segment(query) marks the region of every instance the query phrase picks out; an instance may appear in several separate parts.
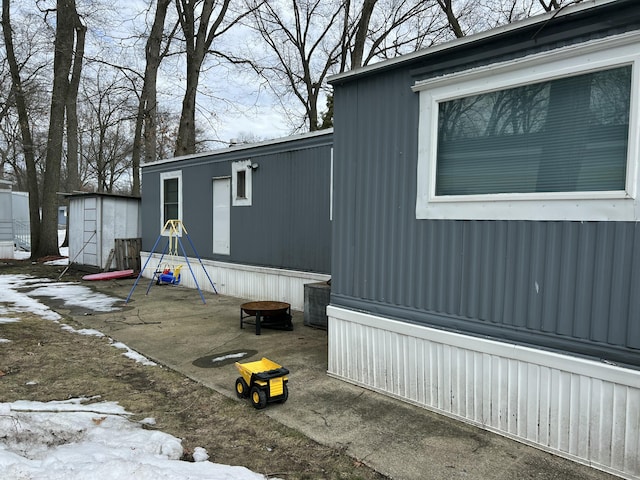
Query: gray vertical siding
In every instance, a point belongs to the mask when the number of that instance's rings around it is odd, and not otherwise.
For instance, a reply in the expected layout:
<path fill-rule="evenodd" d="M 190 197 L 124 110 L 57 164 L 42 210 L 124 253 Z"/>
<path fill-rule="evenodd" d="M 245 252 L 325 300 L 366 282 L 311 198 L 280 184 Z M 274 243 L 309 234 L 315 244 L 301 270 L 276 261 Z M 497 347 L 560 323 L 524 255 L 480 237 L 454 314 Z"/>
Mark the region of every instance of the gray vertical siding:
<path fill-rule="evenodd" d="M 558 45 L 576 41 L 565 18 L 555 31 L 550 25 L 532 42 L 532 32 L 516 32 L 518 38 L 493 40 L 502 44 L 482 49 L 466 46 L 468 58 L 455 50 L 421 63 L 417 60 L 372 73 L 334 80 L 335 135 L 335 193 L 332 277 L 332 303 L 401 320 L 573 352 L 640 366 L 640 227 L 634 222 L 564 222 L 415 220 L 418 113 L 418 96 L 409 89 L 418 77 L 510 57 L 553 47 L 550 39 Z M 633 2 L 625 2 L 616 19 L 609 15 L 600 31 L 585 32 L 585 25 L 593 25 L 594 19 L 581 19 L 574 29 L 589 38 L 638 27 L 638 13 L 631 10 Z M 637 19 L 634 25 L 621 25 L 624 17 Z"/>
<path fill-rule="evenodd" d="M 166 163 L 153 164 L 143 168 L 142 222 L 143 250 L 150 250 L 160 231 L 160 172 L 182 170 L 183 208 L 183 221 L 201 257 L 227 262 L 323 273 L 329 273 L 331 260 L 330 181 L 332 134 L 328 133 L 309 137 L 248 148 L 232 149 Z M 231 206 L 230 255 L 213 255 L 212 250 L 212 181 L 214 177 L 232 176 L 232 162 L 249 159 L 260 165 L 252 174 L 252 206 Z"/>

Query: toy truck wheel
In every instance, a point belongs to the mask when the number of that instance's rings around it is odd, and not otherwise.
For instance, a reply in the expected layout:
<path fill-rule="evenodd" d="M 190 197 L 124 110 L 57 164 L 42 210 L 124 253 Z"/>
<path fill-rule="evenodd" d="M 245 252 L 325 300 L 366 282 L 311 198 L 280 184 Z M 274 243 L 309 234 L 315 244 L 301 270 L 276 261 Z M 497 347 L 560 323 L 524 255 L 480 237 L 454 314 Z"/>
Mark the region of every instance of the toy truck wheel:
<path fill-rule="evenodd" d="M 243 377 L 238 377 L 236 380 L 235 385 L 236 393 L 239 399 L 240 398 L 247 398 L 249 394 L 249 388 L 246 382 Z"/>
<path fill-rule="evenodd" d="M 284 403 L 287 401 L 288 397 L 288 387 L 286 383 L 283 386 L 283 392 L 282 397 L 279 401 L 279 403 Z"/>
<path fill-rule="evenodd" d="M 267 406 L 267 397 L 265 392 L 259 388 L 254 386 L 251 390 L 250 396 L 252 405 L 257 409 L 261 409 Z"/>

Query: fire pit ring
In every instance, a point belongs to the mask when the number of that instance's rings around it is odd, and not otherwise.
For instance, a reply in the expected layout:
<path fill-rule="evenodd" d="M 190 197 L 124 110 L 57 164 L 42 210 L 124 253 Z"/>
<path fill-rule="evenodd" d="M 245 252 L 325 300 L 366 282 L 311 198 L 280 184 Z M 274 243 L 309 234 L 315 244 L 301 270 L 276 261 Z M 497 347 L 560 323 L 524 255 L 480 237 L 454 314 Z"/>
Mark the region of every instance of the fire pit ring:
<path fill-rule="evenodd" d="M 291 319 L 290 304 L 285 302 L 275 301 L 254 301 L 245 303 L 240 306 L 240 327 L 242 330 L 244 323 L 255 324 L 256 330 L 256 335 L 261 335 L 261 327 L 288 330 L 293 330 L 293 325 Z M 255 320 L 246 322 L 249 317 L 255 317 Z"/>

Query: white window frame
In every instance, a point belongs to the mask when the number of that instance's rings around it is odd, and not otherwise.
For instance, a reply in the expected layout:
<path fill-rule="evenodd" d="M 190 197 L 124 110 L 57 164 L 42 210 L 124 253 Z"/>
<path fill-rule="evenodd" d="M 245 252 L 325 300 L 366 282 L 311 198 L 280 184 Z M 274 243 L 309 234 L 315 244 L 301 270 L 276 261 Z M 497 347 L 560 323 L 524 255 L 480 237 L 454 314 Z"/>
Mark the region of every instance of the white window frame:
<path fill-rule="evenodd" d="M 637 203 L 640 131 L 638 118 L 640 105 L 640 32 L 634 32 L 530 56 L 514 61 L 500 63 L 417 82 L 412 89 L 419 94 L 419 121 L 416 214 L 416 219 L 517 220 L 635 221 L 640 220 L 640 207 Z M 439 103 L 459 98 L 618 67 L 632 65 L 632 76 L 627 158 L 626 184 L 624 191 L 523 193 L 436 196 L 435 191 Z"/>
<path fill-rule="evenodd" d="M 170 232 L 164 231 L 164 225 L 168 219 L 164 219 L 164 184 L 165 180 L 177 178 L 178 180 L 178 220 L 182 221 L 183 217 L 183 208 L 182 185 L 182 170 L 166 172 L 160 173 L 160 220 L 161 222 L 160 229 L 163 235 L 168 236 Z"/>
<path fill-rule="evenodd" d="M 231 186 L 232 190 L 231 194 L 232 198 L 232 206 L 252 206 L 252 175 L 253 171 L 251 158 L 247 160 L 238 161 L 232 163 L 232 184 Z M 245 197 L 237 197 L 238 173 L 240 171 L 245 171 Z"/>

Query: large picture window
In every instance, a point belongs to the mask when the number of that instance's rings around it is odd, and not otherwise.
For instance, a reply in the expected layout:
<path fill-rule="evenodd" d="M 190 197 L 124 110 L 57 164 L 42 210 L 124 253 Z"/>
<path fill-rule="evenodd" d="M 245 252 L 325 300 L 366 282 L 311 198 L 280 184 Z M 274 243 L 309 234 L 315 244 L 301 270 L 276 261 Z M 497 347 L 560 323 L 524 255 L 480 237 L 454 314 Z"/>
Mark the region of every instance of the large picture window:
<path fill-rule="evenodd" d="M 637 47 L 625 45 L 599 51 L 591 44 L 590 51 L 584 55 L 544 54 L 521 60 L 519 64 L 501 65 L 418 83 L 415 88 L 421 97 L 418 174 L 418 193 L 416 212 L 418 218 L 593 220 L 635 220 L 637 216 L 634 201 L 637 183 L 638 143 L 637 102 Z"/>
<path fill-rule="evenodd" d="M 631 79 L 631 66 L 618 68 L 457 99 L 439 104 L 436 180 L 436 195 L 458 195 L 543 192 L 608 191 L 624 191 L 625 187 Z"/>

